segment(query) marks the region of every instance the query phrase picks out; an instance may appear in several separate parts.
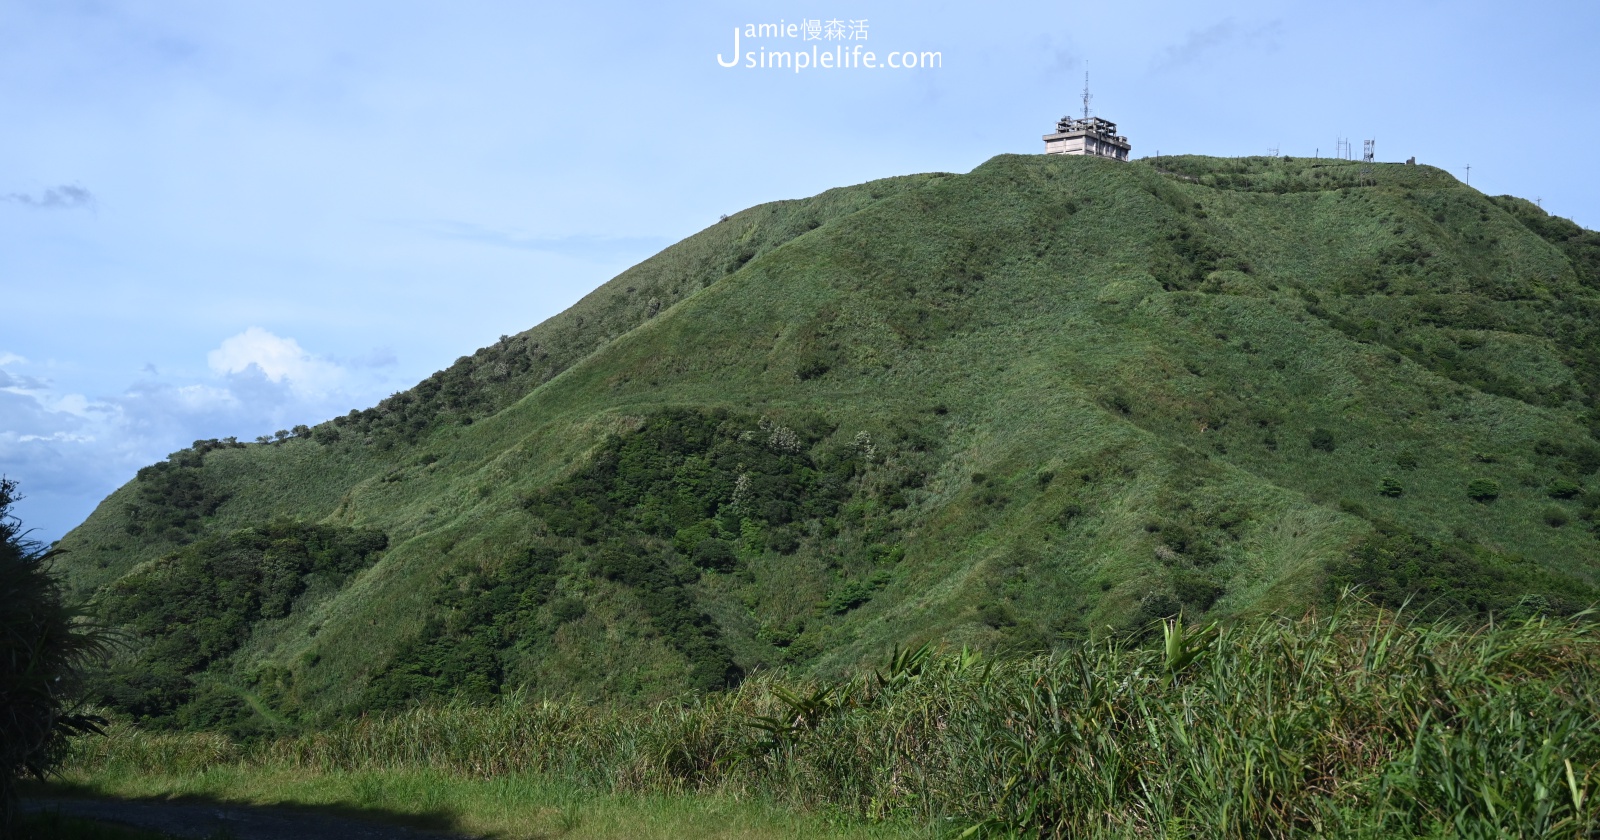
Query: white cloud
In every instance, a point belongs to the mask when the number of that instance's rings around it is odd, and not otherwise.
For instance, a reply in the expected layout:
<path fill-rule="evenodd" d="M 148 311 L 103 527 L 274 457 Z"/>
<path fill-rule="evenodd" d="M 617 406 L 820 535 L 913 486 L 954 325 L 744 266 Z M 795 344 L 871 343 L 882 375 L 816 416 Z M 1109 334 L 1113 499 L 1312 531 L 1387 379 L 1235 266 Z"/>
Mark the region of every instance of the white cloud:
<path fill-rule="evenodd" d="M 343 371 L 338 365 L 308 353 L 292 338 L 280 337 L 264 329 L 252 326 L 241 333 L 224 340 L 219 347 L 209 352 L 207 358 L 210 369 L 221 375 L 246 374 L 254 367 L 270 382 L 276 384 L 286 383 L 301 393 L 323 394 L 336 387 L 343 378 Z"/>
<path fill-rule="evenodd" d="M 91 401 L 82 394 L 67 394 L 55 399 L 45 398 L 39 400 L 49 411 L 83 417 L 87 416 L 91 408 Z"/>
<path fill-rule="evenodd" d="M 164 381 L 149 371 L 116 394 L 96 395 L 70 392 L 36 376 L 37 368 L 15 354 L 0 353 L 0 472 L 20 481 L 27 499 L 18 514 L 45 539 L 56 538 L 83 519 L 99 501 L 141 468 L 198 439 L 233 436 L 246 439 L 303 423 L 310 424 L 372 403 L 395 387 L 383 369 L 393 365 L 392 351 L 376 351 L 368 358 L 343 366 L 304 349 L 294 340 L 254 327 L 227 339 L 206 356 L 213 376 L 200 381 Z"/>
<path fill-rule="evenodd" d="M 173 389 L 176 403 L 187 410 L 196 411 L 214 410 L 221 408 L 233 408 L 239 405 L 239 400 L 231 391 L 206 385 L 188 385 Z"/>
<path fill-rule="evenodd" d="M 96 438 L 91 435 L 82 435 L 59 431 L 48 435 L 22 435 L 17 438 L 18 442 L 24 443 L 37 441 L 83 443 L 93 442 Z"/>

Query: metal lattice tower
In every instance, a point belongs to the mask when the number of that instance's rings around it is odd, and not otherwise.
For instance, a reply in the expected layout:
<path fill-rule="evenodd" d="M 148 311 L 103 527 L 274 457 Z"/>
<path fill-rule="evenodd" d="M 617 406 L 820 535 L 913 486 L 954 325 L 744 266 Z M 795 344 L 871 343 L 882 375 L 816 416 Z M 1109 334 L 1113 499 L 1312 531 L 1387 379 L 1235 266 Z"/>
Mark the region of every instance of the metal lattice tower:
<path fill-rule="evenodd" d="M 1082 94 L 1083 108 L 1083 119 L 1089 119 L 1090 111 L 1090 102 L 1092 98 L 1089 88 L 1089 74 L 1086 66 L 1085 75 L 1085 86 Z"/>
<path fill-rule="evenodd" d="M 1370 163 L 1375 161 L 1375 139 L 1369 139 L 1364 141 L 1364 151 L 1363 160 Z"/>

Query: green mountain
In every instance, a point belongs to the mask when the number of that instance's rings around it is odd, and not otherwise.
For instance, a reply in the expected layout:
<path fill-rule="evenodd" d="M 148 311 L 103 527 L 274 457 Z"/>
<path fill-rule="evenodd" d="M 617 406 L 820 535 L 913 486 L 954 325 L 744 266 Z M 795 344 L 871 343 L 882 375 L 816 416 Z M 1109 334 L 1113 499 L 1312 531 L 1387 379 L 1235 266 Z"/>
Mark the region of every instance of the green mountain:
<path fill-rule="evenodd" d="M 835 674 L 902 644 L 933 640 L 993 650 L 1031 650 L 1086 636 L 1141 632 L 1154 618 L 1305 610 L 1352 583 L 1379 601 L 1462 615 L 1570 612 L 1596 599 L 1600 559 L 1593 523 L 1600 500 L 1600 237 L 1512 197 L 1487 198 L 1433 167 L 1302 159 L 1173 157 L 1122 164 L 1094 158 L 1003 155 L 967 173 L 892 178 L 749 209 L 684 240 L 608 282 L 561 315 L 479 351 L 379 405 L 260 444 L 206 440 L 142 471 L 62 541 L 71 585 L 138 638 L 102 684 L 102 700 L 153 723 L 242 729 L 447 696 L 512 692 L 646 699 L 725 686 L 762 667 Z"/>

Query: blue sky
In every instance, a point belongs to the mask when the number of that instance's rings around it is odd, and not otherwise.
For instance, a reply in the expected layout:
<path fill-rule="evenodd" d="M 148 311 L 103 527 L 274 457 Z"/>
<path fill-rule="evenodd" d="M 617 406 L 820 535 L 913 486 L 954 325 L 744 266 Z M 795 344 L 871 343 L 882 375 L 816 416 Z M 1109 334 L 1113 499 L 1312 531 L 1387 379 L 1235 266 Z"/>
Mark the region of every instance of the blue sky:
<path fill-rule="evenodd" d="M 1378 158 L 1441 165 L 1490 194 L 1520 194 L 1588 227 L 1600 226 L 1596 79 L 1600 79 L 1600 4 L 1452 2 L 1156 2 L 952 3 L 849 0 L 679 4 L 640 3 L 40 2 L 2 1 L 0 13 L 0 275 L 0 469 L 29 495 L 16 511 L 47 540 L 66 532 L 139 468 L 198 438 L 257 435 L 369 405 L 480 346 L 538 323 L 634 262 L 740 208 L 885 176 L 924 171 L 967 171 L 997 153 L 1041 151 L 1040 136 L 1077 105 L 1085 60 L 1093 76 L 1095 113 L 1118 122 L 1139 155 L 1162 153 L 1331 155 L 1337 138 L 1376 139 Z M 864 46 L 878 53 L 936 51 L 941 67 L 780 70 L 724 66 L 736 26 L 808 20 L 866 21 Z M 741 50 L 810 47 L 802 40 L 744 40 Z"/>

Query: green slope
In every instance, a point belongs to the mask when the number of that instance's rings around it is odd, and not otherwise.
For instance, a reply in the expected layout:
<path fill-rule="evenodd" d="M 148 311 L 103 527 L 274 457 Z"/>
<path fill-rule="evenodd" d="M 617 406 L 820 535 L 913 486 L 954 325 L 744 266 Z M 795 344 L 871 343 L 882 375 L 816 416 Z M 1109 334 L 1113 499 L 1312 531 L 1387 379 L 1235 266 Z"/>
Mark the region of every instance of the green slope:
<path fill-rule="evenodd" d="M 1318 160 L 1173 158 L 1127 164 L 1084 158 L 999 156 L 970 173 L 890 179 L 743 211 L 622 274 L 558 317 L 460 360 L 404 394 L 278 443 L 188 449 L 118 491 L 63 541 L 73 584 L 154 635 L 123 664 L 126 673 L 166 668 L 165 720 L 238 719 L 246 706 L 311 716 L 462 691 L 477 695 L 509 690 L 648 698 L 725 684 L 763 666 L 837 672 L 900 643 L 933 639 L 990 648 L 1037 648 L 1071 636 L 1129 630 L 1170 612 L 1231 614 L 1306 607 L 1345 581 L 1456 613 L 1576 607 L 1597 583 L 1595 399 L 1600 395 L 1600 238 L 1516 199 L 1484 197 L 1436 168 Z M 331 579 L 294 538 L 311 524 L 385 535 L 387 548 Z M 182 615 L 232 615 L 181 646 L 146 591 L 206 593 L 221 568 L 237 588 Z"/>

